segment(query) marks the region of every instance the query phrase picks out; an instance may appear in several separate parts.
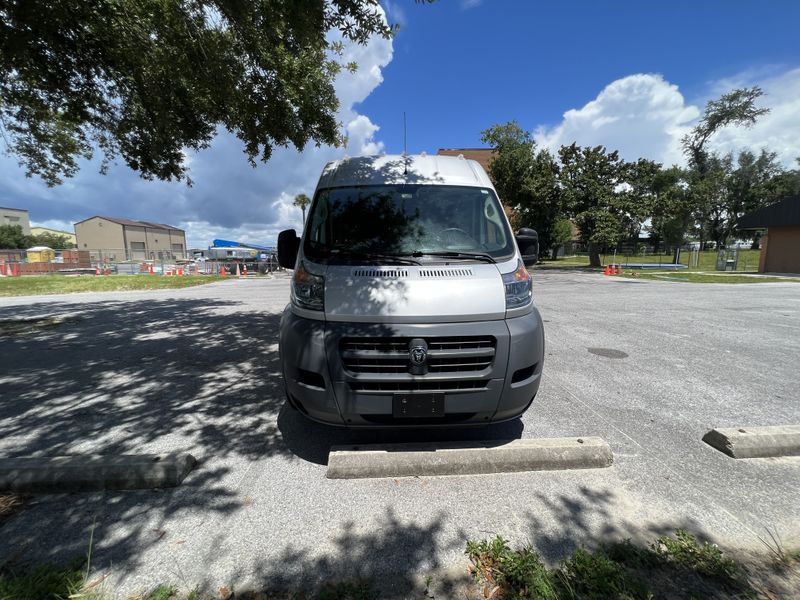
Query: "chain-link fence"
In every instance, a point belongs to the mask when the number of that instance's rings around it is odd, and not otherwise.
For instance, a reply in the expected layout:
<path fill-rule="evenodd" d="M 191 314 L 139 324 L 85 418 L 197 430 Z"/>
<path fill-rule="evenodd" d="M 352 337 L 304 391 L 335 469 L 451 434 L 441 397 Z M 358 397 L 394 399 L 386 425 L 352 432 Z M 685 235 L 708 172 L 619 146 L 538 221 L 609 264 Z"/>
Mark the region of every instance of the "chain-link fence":
<path fill-rule="evenodd" d="M 0 276 L 12 276 L 57 273 L 67 274 L 138 275 L 218 275 L 224 271 L 226 275 L 254 276 L 282 270 L 274 253 L 246 259 L 239 258 L 211 259 L 202 256 L 188 257 L 186 253 L 166 251 L 151 252 L 152 257 L 138 256 L 137 250 L 113 249 L 83 250 L 37 247 L 26 250 L 0 250 Z"/>
<path fill-rule="evenodd" d="M 613 249 L 604 249 L 600 254 L 601 264 L 615 264 L 630 268 L 655 269 L 688 269 L 702 271 L 722 271 L 755 272 L 759 270 L 760 250 L 744 246 L 722 249 L 702 250 L 689 246 L 677 249 L 657 248 L 642 245 L 636 248 L 623 246 Z M 589 253 L 584 251 L 574 251 L 557 259 L 556 264 L 560 261 L 574 263 L 584 262 L 589 265 Z"/>

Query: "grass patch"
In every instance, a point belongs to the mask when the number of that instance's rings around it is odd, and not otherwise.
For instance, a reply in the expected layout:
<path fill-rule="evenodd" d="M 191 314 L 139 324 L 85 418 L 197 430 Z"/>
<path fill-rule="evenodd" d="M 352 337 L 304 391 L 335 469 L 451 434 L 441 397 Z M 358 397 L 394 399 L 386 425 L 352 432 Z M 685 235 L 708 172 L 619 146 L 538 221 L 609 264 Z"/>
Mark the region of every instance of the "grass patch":
<path fill-rule="evenodd" d="M 716 283 L 735 284 L 789 282 L 800 283 L 800 278 L 788 278 L 764 276 L 743 275 L 716 273 L 705 273 L 689 271 L 661 271 L 651 272 L 624 270 L 622 276 L 629 278 L 645 280 L 668 281 L 690 283 Z"/>
<path fill-rule="evenodd" d="M 56 275 L 39 275 L 0 279 L 0 296 L 18 296 L 74 293 L 81 292 L 122 291 L 184 288 L 205 284 L 221 280 L 219 275 L 198 275 L 179 277 L 171 277 L 156 275 L 121 275 L 99 276 L 88 275 L 80 276 Z"/>
<path fill-rule="evenodd" d="M 82 593 L 84 582 L 83 560 L 78 560 L 65 567 L 57 567 L 46 565 L 37 567 L 30 571 L 18 573 L 12 572 L 0 573 L 0 600 L 66 600 L 70 598 L 81 598 L 86 597 Z"/>
<path fill-rule="evenodd" d="M 603 264 L 615 262 L 624 266 L 629 263 L 660 264 L 672 264 L 674 255 L 670 254 L 643 255 L 617 255 L 615 260 L 613 254 L 601 255 L 601 260 Z M 542 258 L 544 267 L 589 267 L 589 255 L 577 255 L 559 258 L 555 260 Z M 737 271 L 757 271 L 759 264 L 760 250 L 740 249 L 738 253 Z M 711 250 L 699 253 L 697 266 L 690 266 L 688 271 L 716 271 L 717 251 Z M 691 251 L 682 251 L 679 263 L 688 266 L 691 259 Z"/>
<path fill-rule="evenodd" d="M 558 566 L 549 569 L 532 548 L 511 549 L 506 541 L 499 537 L 489 540 L 468 542 L 466 552 L 472 564 L 472 572 L 476 582 L 483 586 L 482 595 L 503 600 L 611 599 L 634 600 L 660 597 L 681 598 L 706 598 L 755 597 L 756 593 L 738 565 L 723 554 L 716 545 L 698 542 L 694 535 L 679 529 L 674 536 L 662 536 L 649 547 L 636 546 L 629 541 L 604 546 L 594 551 L 580 548 Z"/>

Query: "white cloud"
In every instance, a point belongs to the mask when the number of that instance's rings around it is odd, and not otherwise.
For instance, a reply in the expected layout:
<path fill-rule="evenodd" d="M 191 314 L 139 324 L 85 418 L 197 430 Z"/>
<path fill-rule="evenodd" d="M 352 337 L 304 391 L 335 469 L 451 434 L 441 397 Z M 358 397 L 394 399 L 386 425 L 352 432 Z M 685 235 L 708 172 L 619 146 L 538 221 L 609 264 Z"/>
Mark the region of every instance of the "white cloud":
<path fill-rule="evenodd" d="M 635 74 L 616 80 L 604 88 L 595 99 L 580 108 L 569 110 L 564 114 L 562 122 L 552 127 L 540 126 L 535 133 L 536 142 L 555 151 L 561 144 L 604 145 L 610 150 L 618 150 L 623 157 L 629 160 L 646 157 L 668 164 L 685 164 L 679 141 L 697 121 L 707 100 L 714 98 L 736 87 L 759 84 L 767 94 L 760 104 L 772 108 L 753 128 L 731 127 L 721 131 L 710 141 L 710 148 L 719 152 L 739 151 L 744 148 L 756 150 L 765 147 L 776 152 L 785 166 L 795 166 L 794 158 L 800 155 L 800 68 L 765 77 L 765 72 L 754 72 L 711 83 L 708 96 L 688 104 L 678 87 L 656 74 Z"/>
<path fill-rule="evenodd" d="M 536 141 L 554 151 L 559 147 L 575 142 L 584 146 L 604 145 L 610 150 L 619 150 L 622 157 L 631 160 L 644 156 L 668 163 L 681 161 L 680 148 L 674 143 L 689 129 L 691 121 L 700 115 L 696 106 L 687 106 L 677 86 L 669 83 L 659 74 L 635 74 L 612 82 L 594 99 L 581 108 L 569 110 L 565 113 L 561 123 L 552 128 L 540 127 L 535 133 Z"/>
<path fill-rule="evenodd" d="M 37 178 L 26 179 L 23 171 L 12 157 L 0 157 L 0 204 L 28 208 L 33 222 L 59 223 L 70 231 L 72 223 L 96 214 L 100 214 L 169 223 L 186 229 L 189 246 L 205 247 L 216 237 L 263 244 L 274 243 L 280 230 L 291 227 L 300 229 L 302 212 L 292 206 L 293 196 L 302 192 L 311 195 L 324 164 L 343 156 L 381 153 L 384 145 L 375 137 L 380 128 L 365 115 L 359 114 L 354 106 L 365 99 L 383 81 L 382 70 L 392 59 L 392 41 L 375 38 L 363 46 L 347 44 L 342 58 L 344 62 L 356 61 L 360 67 L 356 73 L 341 72 L 334 84 L 341 107 L 337 115 L 348 141 L 345 148 L 309 145 L 302 153 L 293 148 L 276 148 L 269 162 L 254 169 L 249 166 L 241 143 L 230 133 L 221 131 L 209 149 L 189 156 L 194 187 L 189 188 L 185 184 L 143 180 L 123 164 L 112 167 L 106 177 L 99 174 L 99 161 L 86 162 L 76 177 L 55 188 L 49 189 Z"/>
<path fill-rule="evenodd" d="M 403 27 L 408 23 L 405 11 L 401 6 L 400 1 L 392 0 L 382 0 L 381 4 L 385 9 L 387 21 L 391 24 L 397 24 Z"/>

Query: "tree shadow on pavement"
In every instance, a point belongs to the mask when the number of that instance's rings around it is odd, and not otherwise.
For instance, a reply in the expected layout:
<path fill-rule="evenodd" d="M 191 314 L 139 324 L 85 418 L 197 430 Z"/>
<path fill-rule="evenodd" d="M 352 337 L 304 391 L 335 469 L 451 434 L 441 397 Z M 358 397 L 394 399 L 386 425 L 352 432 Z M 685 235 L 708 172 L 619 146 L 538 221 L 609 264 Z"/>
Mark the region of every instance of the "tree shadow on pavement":
<path fill-rule="evenodd" d="M 2 374 L 0 380 L 0 452 L 6 456 L 60 455 L 86 452 L 111 453 L 161 451 L 179 448 L 217 457 L 234 454 L 254 458 L 287 451 L 267 425 L 281 407 L 283 396 L 277 350 L 278 313 L 236 312 L 234 303 L 211 300 L 155 300 L 136 302 L 89 303 L 59 307 L 49 304 L 14 307 L 14 318 L 64 311 L 75 317 L 59 326 L 2 337 Z"/>
<path fill-rule="evenodd" d="M 368 432 L 339 429 L 313 423 L 286 405 L 277 345 L 280 313 L 254 311 L 251 306 L 211 298 L 59 303 L 43 302 L 0 309 L 0 319 L 34 319 L 38 317 L 69 316 L 48 322 L 48 326 L 0 332 L 0 456 L 52 456 L 87 453 L 108 454 L 189 451 L 199 459 L 198 466 L 178 489 L 37 496 L 19 517 L 4 525 L 0 543 L 0 565 L 21 560 L 54 561 L 85 554 L 93 528 L 98 562 L 125 565 L 126 570 L 136 569 L 142 555 L 168 537 L 191 534 L 171 531 L 174 524 L 190 518 L 202 524 L 204 514 L 232 515 L 244 506 L 234 487 L 250 463 L 273 457 L 297 458 L 325 465 L 330 445 L 392 441 L 510 438 L 522 435 L 520 421 L 459 432 Z"/>

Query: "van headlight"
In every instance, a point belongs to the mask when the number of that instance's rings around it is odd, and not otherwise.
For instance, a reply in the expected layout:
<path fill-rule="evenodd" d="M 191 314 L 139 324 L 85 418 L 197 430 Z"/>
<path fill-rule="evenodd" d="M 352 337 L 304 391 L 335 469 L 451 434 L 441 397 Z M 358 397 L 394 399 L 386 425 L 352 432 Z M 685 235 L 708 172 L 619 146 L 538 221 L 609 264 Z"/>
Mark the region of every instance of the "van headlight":
<path fill-rule="evenodd" d="M 532 301 L 532 279 L 521 260 L 519 260 L 515 271 L 501 275 L 505 286 L 506 304 L 506 308 L 510 309 L 524 307 Z"/>
<path fill-rule="evenodd" d="M 292 301 L 299 307 L 312 310 L 324 310 L 324 276 L 315 275 L 307 271 L 302 261 L 301 261 L 295 270 L 292 281 Z"/>

